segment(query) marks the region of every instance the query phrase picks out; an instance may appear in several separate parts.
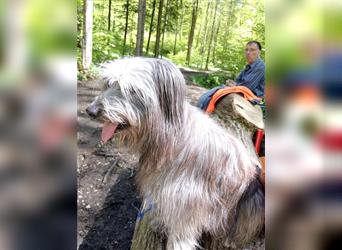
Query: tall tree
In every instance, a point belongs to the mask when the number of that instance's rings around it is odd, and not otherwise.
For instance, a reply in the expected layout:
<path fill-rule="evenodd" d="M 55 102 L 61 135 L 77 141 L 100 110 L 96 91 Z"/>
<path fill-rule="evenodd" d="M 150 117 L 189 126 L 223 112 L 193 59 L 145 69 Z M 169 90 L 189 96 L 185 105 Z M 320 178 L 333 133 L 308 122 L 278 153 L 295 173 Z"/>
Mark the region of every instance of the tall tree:
<path fill-rule="evenodd" d="M 231 35 L 234 31 L 235 27 L 234 26 L 234 22 L 236 18 L 237 17 L 233 14 L 236 12 L 238 12 L 236 9 L 236 3 L 234 0 L 230 0 L 226 13 L 226 20 L 224 21 L 225 23 L 226 28 L 225 28 L 223 33 L 222 38 L 224 41 L 231 41 Z M 225 55 L 229 54 L 230 51 L 232 51 L 232 49 L 229 42 L 226 47 L 225 45 L 223 48 L 223 52 Z M 226 60 L 226 62 L 228 65 L 232 65 L 233 64 L 232 61 L 236 59 L 230 55 Z"/>
<path fill-rule="evenodd" d="M 173 51 L 173 55 L 176 55 L 176 49 L 177 41 L 178 31 L 179 21 L 179 17 L 177 14 L 176 21 L 176 26 L 175 35 L 174 44 Z M 180 7 L 182 10 L 182 0 L 180 0 Z M 178 4 L 179 4 L 178 0 L 176 2 L 177 9 L 179 7 Z"/>
<path fill-rule="evenodd" d="M 126 9 L 125 20 L 125 24 L 124 39 L 123 46 L 122 55 L 125 55 L 126 45 L 127 38 L 128 28 L 128 23 L 129 19 L 128 21 L 129 15 L 129 4 L 130 4 L 129 0 L 126 0 L 125 9 Z"/>
<path fill-rule="evenodd" d="M 108 15 L 108 31 L 110 31 L 111 27 L 111 14 L 112 4 L 112 0 L 109 0 Z"/>
<path fill-rule="evenodd" d="M 190 61 L 192 48 L 193 41 L 196 24 L 198 9 L 198 0 L 194 0 L 193 2 L 192 17 L 191 26 L 188 41 L 188 47 L 186 60 L 186 64 L 189 65 L 190 65 Z"/>
<path fill-rule="evenodd" d="M 160 53 L 160 41 L 161 29 L 161 25 L 162 13 L 164 0 L 158 0 L 160 1 L 159 3 L 158 18 L 157 27 L 156 32 L 157 30 L 155 46 L 154 57 L 158 57 Z"/>
<path fill-rule="evenodd" d="M 162 58 L 163 54 L 164 42 L 165 33 L 168 20 L 168 11 L 165 11 L 163 24 L 162 33 L 162 41 L 160 53 L 160 54 Z M 166 6 L 166 10 L 169 10 L 169 6 L 170 0 L 166 0 L 167 2 Z"/>
<path fill-rule="evenodd" d="M 148 54 L 149 50 L 151 36 L 153 29 L 153 24 L 154 16 L 155 12 L 156 0 L 153 0 L 152 14 L 151 17 L 149 29 L 148 42 L 147 40 L 146 54 Z"/>
<path fill-rule="evenodd" d="M 130 48 L 135 48 L 135 43 L 134 45 L 136 38 L 136 34 L 137 34 L 134 28 L 132 27 L 134 27 L 135 15 L 134 11 L 131 11 L 130 16 L 130 20 L 129 33 L 130 37 L 129 40 Z M 131 55 L 132 53 L 135 54 L 135 50 L 131 51 L 131 49 L 129 49 L 128 54 Z M 132 2 L 131 4 L 133 5 Z"/>
<path fill-rule="evenodd" d="M 92 62 L 92 42 L 93 16 L 93 0 L 84 0 L 84 23 L 83 28 L 84 26 L 84 33 L 83 31 L 84 36 L 83 41 L 83 54 L 82 52 L 83 57 L 82 64 L 84 69 L 89 69 L 90 66 Z"/>
<path fill-rule="evenodd" d="M 215 29 L 215 25 L 217 13 L 217 11 L 219 3 L 220 0 L 216 0 L 214 15 L 213 20 L 211 31 L 211 32 L 208 48 L 207 57 L 206 61 L 205 70 L 208 70 L 208 66 L 209 62 L 210 54 L 212 47 L 212 43 Z"/>
<path fill-rule="evenodd" d="M 201 35 L 201 34 L 203 23 L 204 21 L 204 32 L 206 32 L 206 28 L 208 15 L 210 3 L 210 1 L 208 1 L 205 14 L 205 19 L 202 18 L 201 20 L 201 24 L 200 25 L 198 35 L 197 33 L 196 43 L 195 47 L 197 48 L 198 46 Z"/>
<path fill-rule="evenodd" d="M 94 5 L 93 22 L 93 34 L 92 63 L 99 63 L 111 57 L 118 57 L 124 55 L 136 55 L 136 50 L 142 42 L 142 30 L 144 34 L 143 54 L 159 56 L 167 56 L 183 65 L 189 64 L 204 69 L 208 58 L 208 66 L 213 65 L 219 68 L 226 69 L 234 74 L 244 65 L 244 58 L 241 53 L 242 45 L 247 39 L 257 39 L 264 43 L 264 4 L 256 0 L 220 0 L 216 16 L 215 12 L 216 0 L 170 0 L 166 3 L 166 0 L 146 0 L 145 31 L 140 26 L 143 22 L 138 20 L 142 11 L 138 9 L 139 5 L 137 0 L 100 0 L 96 1 L 92 0 Z M 86 55 L 85 48 L 84 20 L 85 14 L 83 0 L 77 0 L 78 4 L 77 16 L 78 24 L 78 34 L 77 38 L 78 46 L 78 64 L 82 69 L 83 61 L 83 54 Z M 158 12 L 159 8 L 159 26 L 157 35 Z M 189 38 L 193 33 L 193 43 Z M 215 26 L 213 27 L 214 15 L 215 17 Z"/>
<path fill-rule="evenodd" d="M 181 15 L 180 26 L 179 37 L 180 41 L 182 38 L 182 34 L 183 22 L 185 13 L 184 13 L 185 11 L 184 2 L 181 0 Z"/>
<path fill-rule="evenodd" d="M 139 0 L 138 15 L 137 33 L 136 46 L 136 51 L 135 55 L 137 56 L 141 56 L 143 51 L 144 33 L 144 28 L 146 12 L 146 0 Z"/>
<path fill-rule="evenodd" d="M 217 40 L 220 28 L 221 22 L 221 14 L 218 15 L 219 20 L 218 23 L 214 37 L 214 45 L 213 52 L 212 61 L 214 65 L 215 63 L 215 61 L 216 57 L 215 58 L 216 53 L 215 55 L 216 50 Z"/>
<path fill-rule="evenodd" d="M 204 25 L 204 31 L 203 35 L 200 49 L 200 53 L 203 54 L 205 51 L 205 46 L 207 41 L 208 31 L 208 22 L 209 24 L 208 16 L 210 20 L 210 18 L 212 11 L 210 7 L 211 6 L 211 2 L 208 2 L 206 13 Z M 201 64 L 201 69 L 202 67 L 202 62 Z"/>
<path fill-rule="evenodd" d="M 224 35 L 226 40 L 230 39 L 229 38 L 231 26 L 231 23 L 234 11 L 235 11 L 234 2 L 235 1 L 231 0 L 229 6 L 227 16 L 227 28 L 225 29 L 225 33 Z"/>

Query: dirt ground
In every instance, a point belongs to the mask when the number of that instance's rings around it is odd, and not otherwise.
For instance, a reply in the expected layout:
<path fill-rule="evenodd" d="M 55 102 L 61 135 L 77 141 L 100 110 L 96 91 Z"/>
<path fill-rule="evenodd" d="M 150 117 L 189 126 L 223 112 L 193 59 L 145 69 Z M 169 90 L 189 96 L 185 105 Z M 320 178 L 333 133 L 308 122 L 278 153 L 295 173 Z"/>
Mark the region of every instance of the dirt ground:
<path fill-rule="evenodd" d="M 103 249 L 114 250 L 126 250 L 130 249 L 131 241 L 133 234 L 137 212 L 140 206 L 140 202 L 134 182 L 135 168 L 137 161 L 137 157 L 128 153 L 123 149 L 118 149 L 115 140 L 104 145 L 100 142 L 100 134 L 101 132 L 100 123 L 89 119 L 85 112 L 87 106 L 100 91 L 100 83 L 96 81 L 80 82 L 78 88 L 78 162 L 77 170 L 78 178 L 78 249 L 83 250 L 94 249 L 99 250 Z M 196 105 L 199 96 L 204 93 L 206 89 L 193 85 L 188 85 L 188 89 L 187 96 L 190 103 Z"/>
<path fill-rule="evenodd" d="M 140 206 L 140 200 L 134 183 L 135 169 L 137 162 L 137 157 L 118 147 L 115 139 L 103 145 L 100 141 L 101 128 L 101 124 L 90 119 L 85 112 L 87 105 L 91 103 L 94 98 L 100 91 L 101 87 L 99 81 L 89 81 L 85 82 L 80 82 L 78 86 L 78 162 L 77 166 L 78 182 L 78 250 L 129 250 L 134 230 L 137 213 Z M 207 90 L 202 87 L 190 84 L 187 80 L 187 99 L 191 104 L 196 105 L 198 98 Z M 258 250 L 264 249 L 264 241 L 262 240 L 255 243 L 249 250 Z"/>

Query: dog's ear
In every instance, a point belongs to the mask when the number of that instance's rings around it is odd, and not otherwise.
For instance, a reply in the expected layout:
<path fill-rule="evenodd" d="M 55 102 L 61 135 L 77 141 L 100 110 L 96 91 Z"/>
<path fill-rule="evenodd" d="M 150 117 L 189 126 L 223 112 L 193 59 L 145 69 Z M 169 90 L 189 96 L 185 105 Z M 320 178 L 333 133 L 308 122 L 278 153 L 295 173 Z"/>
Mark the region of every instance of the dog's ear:
<path fill-rule="evenodd" d="M 185 85 L 185 81 L 183 76 L 179 69 L 173 64 L 165 60 L 156 60 L 155 69 L 154 79 L 157 86 L 157 93 L 159 100 L 161 110 L 163 113 L 167 122 L 169 122 L 176 126 L 181 124 L 181 120 L 183 119 L 183 114 L 185 99 L 185 91 L 186 93 Z"/>
<path fill-rule="evenodd" d="M 112 62 L 106 63 L 102 65 L 102 75 L 109 83 L 111 85 L 118 83 L 124 96 L 128 98 L 135 96 L 134 100 L 139 101 L 147 108 L 151 105 L 158 105 L 166 121 L 174 126 L 180 125 L 183 118 L 183 112 L 185 100 L 185 81 L 183 76 L 179 69 L 175 65 L 168 61 L 159 59 L 150 59 L 137 57 L 137 58 L 120 59 Z M 132 91 L 136 95 L 131 95 Z M 149 114 L 155 116 L 156 114 Z"/>

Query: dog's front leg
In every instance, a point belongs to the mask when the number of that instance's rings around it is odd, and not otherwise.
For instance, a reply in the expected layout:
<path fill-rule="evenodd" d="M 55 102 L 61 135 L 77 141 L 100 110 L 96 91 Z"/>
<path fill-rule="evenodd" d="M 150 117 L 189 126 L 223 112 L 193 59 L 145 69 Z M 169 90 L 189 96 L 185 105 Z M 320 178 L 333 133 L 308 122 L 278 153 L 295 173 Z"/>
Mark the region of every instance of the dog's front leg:
<path fill-rule="evenodd" d="M 167 243 L 167 250 L 196 250 L 196 246 L 198 246 L 196 237 L 189 237 L 180 239 L 179 237 L 176 237 L 172 235 L 169 235 Z"/>

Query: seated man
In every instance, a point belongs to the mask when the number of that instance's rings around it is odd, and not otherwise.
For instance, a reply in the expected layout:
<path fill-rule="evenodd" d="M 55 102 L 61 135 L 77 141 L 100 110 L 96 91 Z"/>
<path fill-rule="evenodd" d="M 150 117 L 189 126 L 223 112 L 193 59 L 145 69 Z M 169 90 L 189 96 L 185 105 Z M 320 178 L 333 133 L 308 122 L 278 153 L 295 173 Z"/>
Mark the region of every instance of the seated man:
<path fill-rule="evenodd" d="M 248 64 L 246 65 L 245 69 L 241 71 L 241 72 L 238 76 L 235 81 L 231 80 L 226 81 L 227 86 L 243 86 L 247 87 L 257 96 L 262 98 L 264 97 L 265 77 L 265 65 L 260 56 L 261 50 L 261 46 L 259 42 L 255 41 L 251 41 L 246 44 L 245 53 L 246 60 Z"/>
<path fill-rule="evenodd" d="M 218 91 L 228 86 L 232 87 L 235 86 L 243 86 L 249 89 L 253 94 L 257 99 L 257 97 L 264 98 L 265 76 L 265 66 L 264 62 L 260 58 L 261 46 L 259 42 L 255 41 L 251 41 L 246 44 L 245 53 L 246 59 L 248 63 L 243 71 L 237 77 L 236 81 L 231 80 L 227 80 L 226 83 L 227 86 L 223 85 L 214 88 L 208 91 L 200 97 L 198 103 L 198 107 L 203 110 L 206 111 L 209 104 L 213 96 Z M 261 107 L 264 112 L 264 103 L 259 101 L 257 102 Z"/>
<path fill-rule="evenodd" d="M 251 41 L 246 44 L 245 53 L 247 64 L 244 70 L 243 69 L 236 79 L 236 81 L 230 80 L 226 80 L 226 85 L 230 87 L 239 86 L 243 86 L 247 88 L 252 92 L 254 97 L 264 98 L 265 78 L 265 65 L 260 56 L 261 50 L 261 46 L 259 42 L 255 41 Z M 221 95 L 220 91 L 227 93 L 230 91 L 226 91 L 226 87 L 224 86 L 219 86 L 210 90 L 204 94 L 199 98 L 198 107 L 206 112 L 210 112 L 213 108 L 216 100 L 215 95 L 217 91 L 219 98 Z M 259 156 L 265 156 L 264 147 L 264 138 L 262 130 L 258 130 L 254 137 L 255 144 L 256 150 Z M 262 110 L 264 119 L 265 117 L 265 104 L 263 100 L 259 101 L 259 99 L 257 102 L 260 106 Z M 254 101 L 248 100 L 253 103 Z"/>

